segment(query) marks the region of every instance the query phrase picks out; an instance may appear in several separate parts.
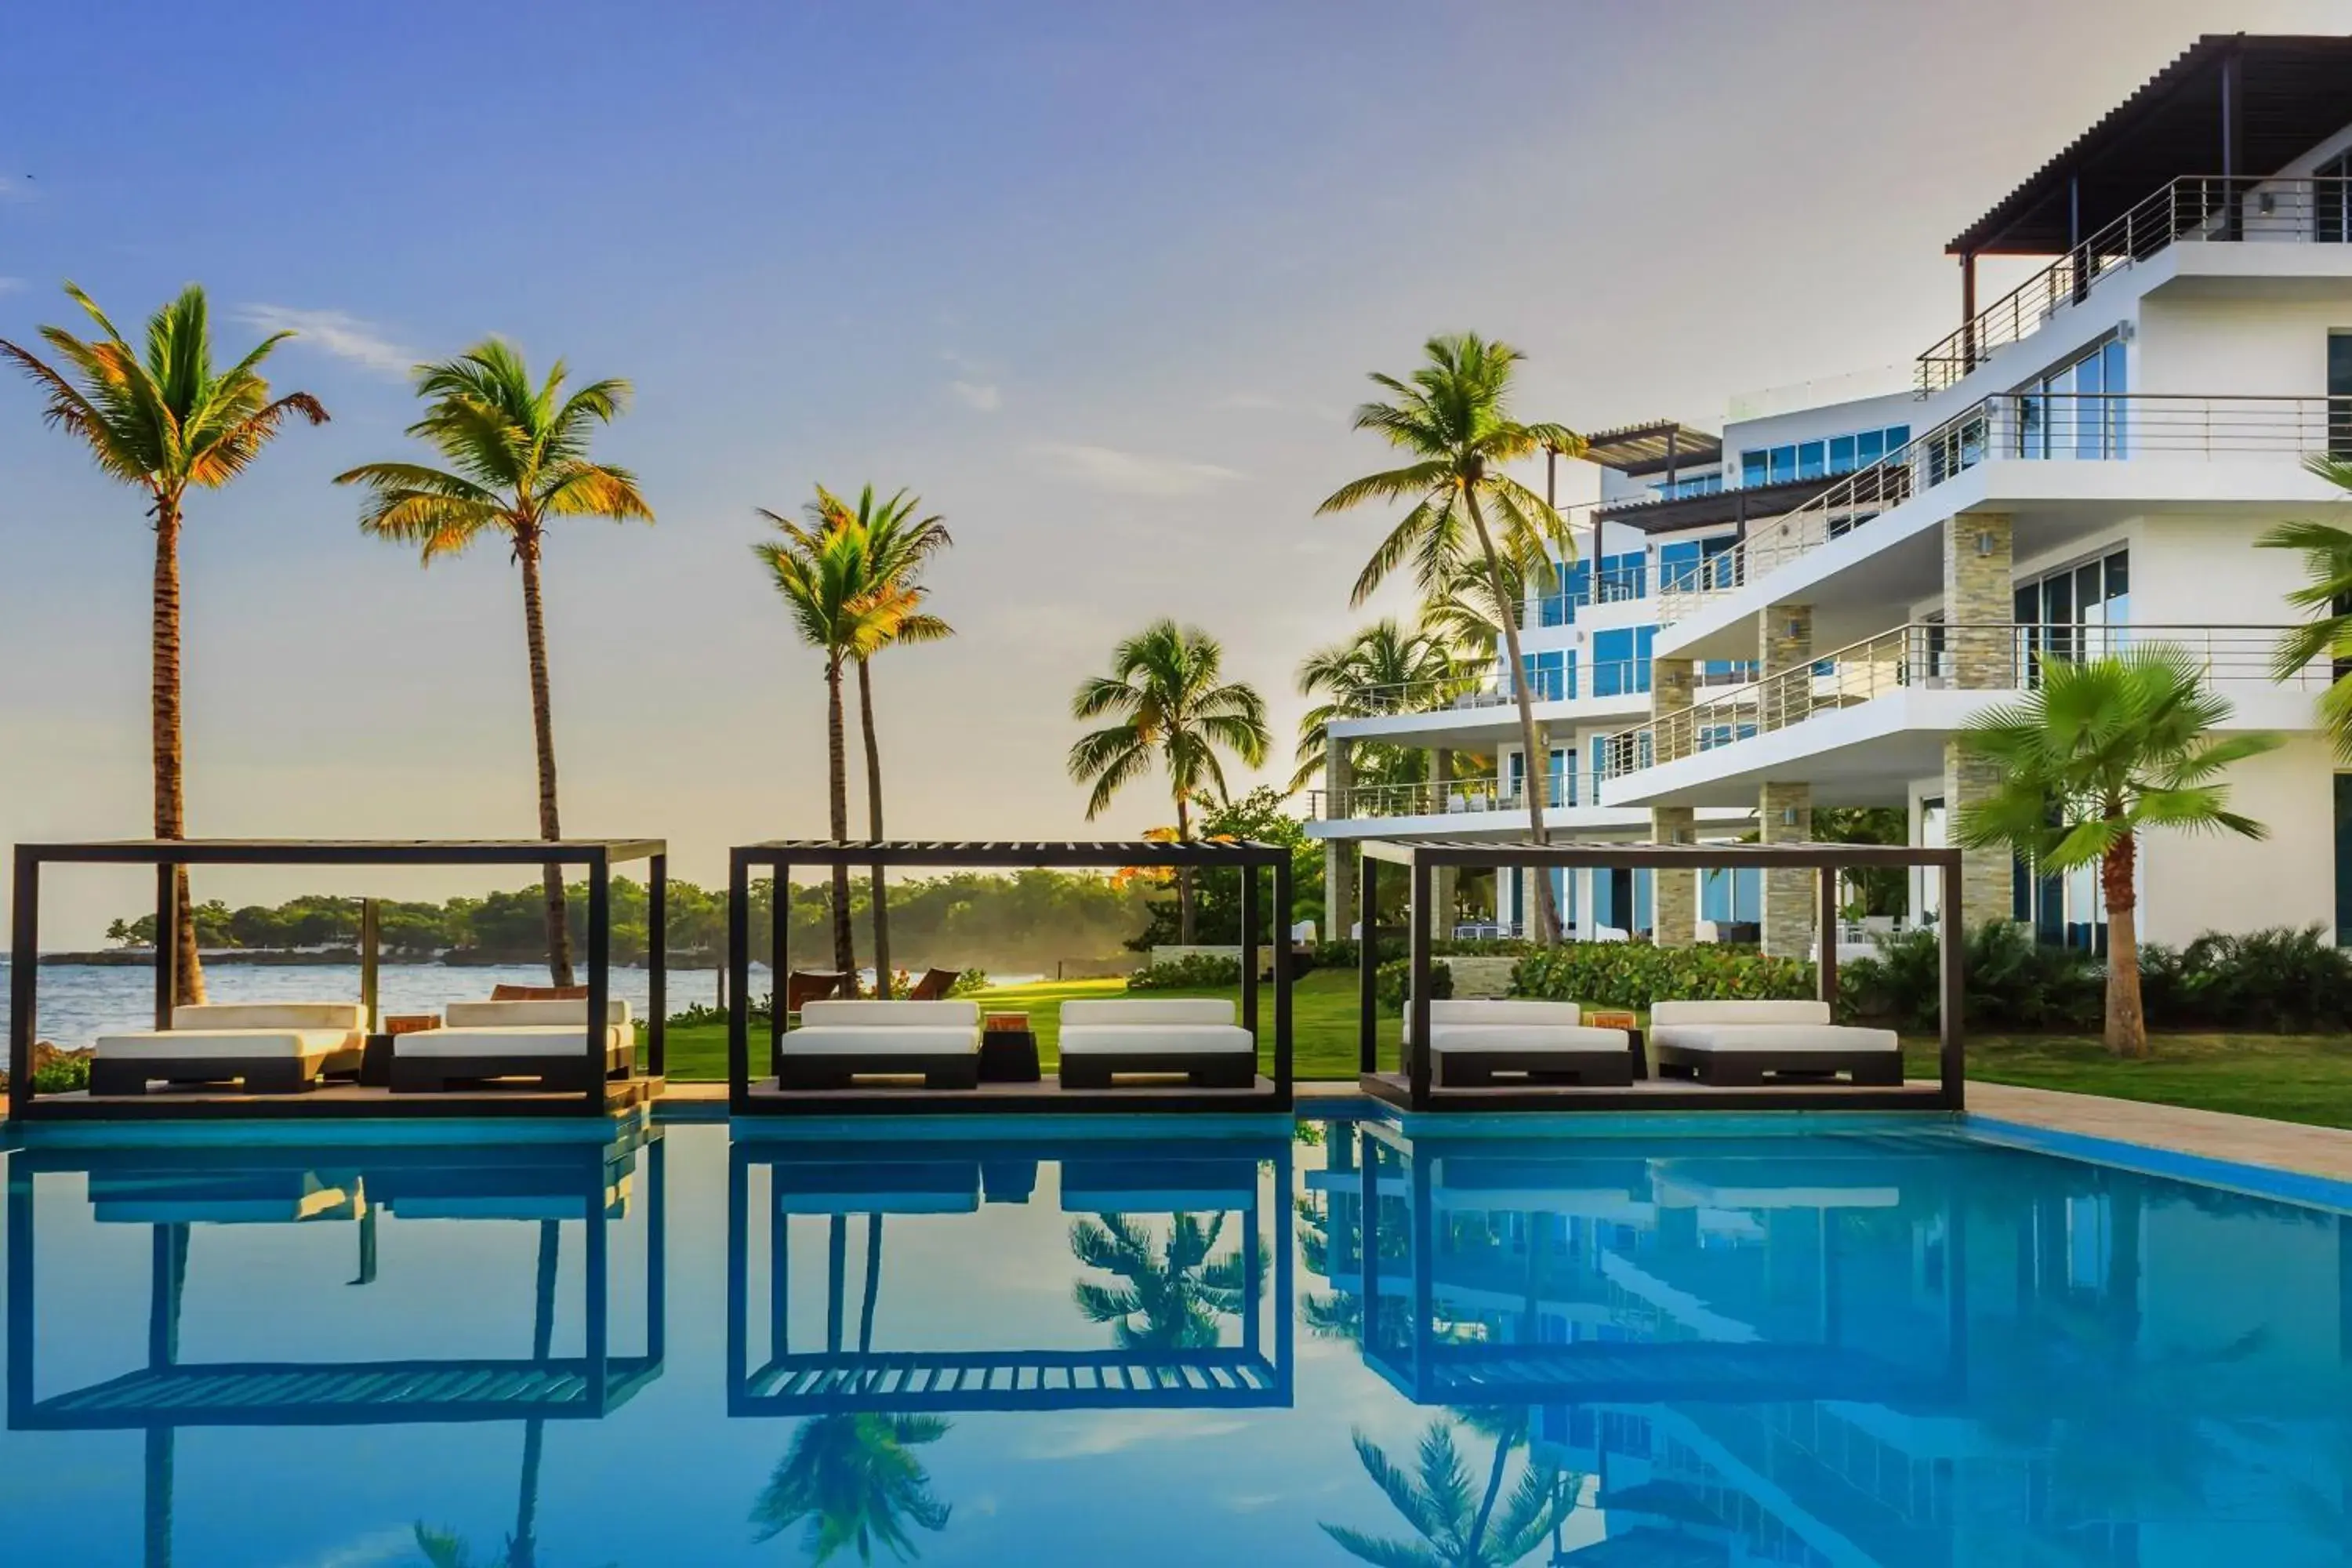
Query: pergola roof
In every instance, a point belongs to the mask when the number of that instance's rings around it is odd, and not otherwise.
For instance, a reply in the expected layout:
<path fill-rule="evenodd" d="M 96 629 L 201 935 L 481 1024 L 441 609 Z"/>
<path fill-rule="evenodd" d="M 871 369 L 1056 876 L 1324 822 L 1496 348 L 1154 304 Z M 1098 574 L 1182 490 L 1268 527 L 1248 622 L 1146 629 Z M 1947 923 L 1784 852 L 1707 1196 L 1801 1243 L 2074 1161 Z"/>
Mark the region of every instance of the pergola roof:
<path fill-rule="evenodd" d="M 1594 516 L 1612 523 L 1633 527 L 1646 533 L 1667 532 L 1723 523 L 1741 523 L 1780 517 L 1804 505 L 1849 476 L 1841 475 L 1753 486 L 1731 486 L 1707 493 L 1666 499 L 1634 498 L 1597 507 Z"/>
<path fill-rule="evenodd" d="M 778 840 L 740 847 L 735 854 L 759 863 L 828 864 L 1000 867 L 1245 866 L 1286 863 L 1291 852 L 1283 846 L 1247 840 L 1167 841 L 1153 839 L 1108 841 Z"/>
<path fill-rule="evenodd" d="M 2269 175 L 2352 120 L 2352 37 L 2205 35 L 1952 240 L 1948 253 L 2050 255 L 2065 251 L 2079 235 L 2089 237 L 2175 178 L 2192 175 Z M 2225 79 L 2233 76 L 2238 137 L 2231 167 L 2224 166 Z M 2070 204 L 2080 201 L 2079 231 Z"/>
<path fill-rule="evenodd" d="M 1587 436 L 1584 459 L 1633 477 L 1667 471 L 1669 468 L 1699 467 L 1719 461 L 1723 454 L 1720 436 L 1677 421 L 1664 420 L 1634 424 Z"/>
<path fill-rule="evenodd" d="M 1780 844 L 1724 843 L 1603 845 L 1578 842 L 1546 843 L 1369 839 L 1360 843 L 1364 857 L 1393 864 L 1443 866 L 1578 866 L 1620 868 L 1640 868 L 1697 870 L 1749 867 L 1799 868 L 1958 866 L 1958 849 L 1822 841 Z"/>

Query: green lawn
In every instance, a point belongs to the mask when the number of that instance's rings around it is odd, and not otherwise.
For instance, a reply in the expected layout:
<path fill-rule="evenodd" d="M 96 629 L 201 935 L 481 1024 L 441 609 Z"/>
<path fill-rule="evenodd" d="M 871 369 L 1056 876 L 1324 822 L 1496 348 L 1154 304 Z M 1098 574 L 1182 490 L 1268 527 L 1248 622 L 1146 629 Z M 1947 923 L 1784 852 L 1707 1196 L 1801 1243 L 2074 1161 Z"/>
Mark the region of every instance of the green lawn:
<path fill-rule="evenodd" d="M 2352 1039 L 2338 1037 L 2162 1035 L 2155 1037 L 2150 1059 L 2133 1063 L 2109 1058 L 2096 1037 L 1979 1036 L 1968 1042 L 1971 1079 L 2171 1104 L 2323 1125 L 2352 1127 Z M 1353 1079 L 1356 1070 L 1357 975 L 1351 971 L 1325 970 L 1301 977 L 1293 994 L 1297 1076 L 1304 1079 Z M 1067 998 L 1119 994 L 1124 984 L 1115 980 L 1043 984 L 994 989 L 979 997 L 984 1007 L 1030 1012 L 1047 1069 L 1055 1063 L 1060 1003 Z M 673 1029 L 668 1036 L 669 1076 L 685 1080 L 725 1078 L 725 1030 L 709 1027 Z M 1933 1079 L 1937 1069 L 1933 1041 L 1906 1041 L 1906 1069 L 1915 1079 Z M 1399 1024 L 1391 1017 L 1381 1025 L 1382 1060 L 1393 1061 Z M 1270 1007 L 1270 994 L 1261 988 L 1261 1005 Z M 1166 994 L 1232 994 L 1199 991 Z"/>

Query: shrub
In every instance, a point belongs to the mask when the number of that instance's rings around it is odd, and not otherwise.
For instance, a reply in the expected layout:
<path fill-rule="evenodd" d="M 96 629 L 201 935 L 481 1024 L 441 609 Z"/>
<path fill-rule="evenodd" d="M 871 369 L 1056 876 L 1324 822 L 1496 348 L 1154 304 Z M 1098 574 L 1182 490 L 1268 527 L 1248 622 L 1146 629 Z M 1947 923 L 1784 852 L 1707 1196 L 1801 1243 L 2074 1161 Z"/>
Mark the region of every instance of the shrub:
<path fill-rule="evenodd" d="M 1375 978 L 1375 995 L 1378 1007 L 1384 1013 L 1402 1015 L 1409 985 L 1411 965 L 1409 959 L 1397 959 L 1381 964 Z M 1433 962 L 1430 972 L 1430 988 L 1433 1000 L 1451 999 L 1453 993 L 1453 983 L 1450 966 L 1442 962 Z"/>
<path fill-rule="evenodd" d="M 1129 991 L 1206 988 L 1237 986 L 1242 982 L 1242 968 L 1239 957 L 1194 952 L 1174 961 L 1139 968 L 1127 978 Z"/>
<path fill-rule="evenodd" d="M 2029 928 L 2013 921 L 1988 921 L 1964 936 L 1965 1025 L 1975 1029 L 2080 1030 L 2097 1028 L 2104 1007 L 2104 966 L 2086 951 L 2039 945 Z M 1941 975 L 1937 932 L 1931 927 L 1880 938 L 1876 955 L 1850 961 L 1841 971 L 1841 1005 L 1844 1016 L 1922 1034 L 1937 1028 L 1941 1004 Z"/>
<path fill-rule="evenodd" d="M 2209 932 L 2178 952 L 2153 943 L 2142 949 L 2143 1006 L 2152 1026 L 2160 1027 L 2231 1029 L 2269 1032 L 2344 1032 L 2352 1022 L 2352 957 L 2337 947 L 2326 926 L 2300 930 L 2277 928 L 2234 936 Z"/>
<path fill-rule="evenodd" d="M 971 967 L 962 971 L 950 987 L 949 996 L 958 998 L 973 995 L 991 988 L 990 975 L 983 968 Z"/>
<path fill-rule="evenodd" d="M 1660 1000 L 1801 999 L 1815 995 L 1815 971 L 1811 962 L 1767 956 L 1754 949 L 1706 944 L 1672 948 L 1629 942 L 1571 942 L 1528 954 L 1512 970 L 1512 995 L 1580 1003 L 1585 1006 L 1645 1010 Z"/>
<path fill-rule="evenodd" d="M 92 1053 L 89 1049 L 68 1050 L 41 1039 L 34 1045 L 33 1090 L 43 1095 L 83 1090 L 89 1087 Z M 0 1068 L 0 1091 L 8 1088 L 8 1074 Z"/>

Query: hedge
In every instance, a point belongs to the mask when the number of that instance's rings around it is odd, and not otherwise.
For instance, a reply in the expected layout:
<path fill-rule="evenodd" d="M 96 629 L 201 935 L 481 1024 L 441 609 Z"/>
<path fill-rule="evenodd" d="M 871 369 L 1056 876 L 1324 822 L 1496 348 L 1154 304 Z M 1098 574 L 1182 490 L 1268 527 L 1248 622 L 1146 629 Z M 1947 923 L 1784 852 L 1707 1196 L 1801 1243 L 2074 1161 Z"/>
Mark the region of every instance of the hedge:
<path fill-rule="evenodd" d="M 1375 976 L 1375 995 L 1377 1005 L 1381 1013 L 1402 1015 L 1409 985 L 1410 960 L 1399 959 L 1381 964 Z M 1433 962 L 1430 972 L 1432 1000 L 1450 999 L 1453 994 L 1453 980 L 1450 966 L 1443 962 Z"/>
<path fill-rule="evenodd" d="M 1192 953 L 1174 961 L 1139 968 L 1128 976 L 1128 990 L 1139 991 L 1238 986 L 1243 977 L 1240 958 L 1209 953 Z"/>
<path fill-rule="evenodd" d="M 1512 969 L 1512 995 L 1580 1003 L 1588 1007 L 1646 1010 L 1657 1000 L 1804 999 L 1816 994 L 1815 967 L 1810 961 L 1769 957 L 1751 948 L 1704 944 L 1683 947 L 1660 947 L 1646 942 L 1574 942 L 1528 954 Z"/>

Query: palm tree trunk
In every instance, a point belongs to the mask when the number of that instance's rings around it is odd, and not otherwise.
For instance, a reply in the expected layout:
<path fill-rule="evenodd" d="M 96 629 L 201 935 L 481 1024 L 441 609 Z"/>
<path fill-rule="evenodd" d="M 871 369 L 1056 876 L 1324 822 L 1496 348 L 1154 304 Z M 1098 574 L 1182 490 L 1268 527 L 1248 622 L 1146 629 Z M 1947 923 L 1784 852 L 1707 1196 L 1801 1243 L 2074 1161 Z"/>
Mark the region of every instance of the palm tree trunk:
<path fill-rule="evenodd" d="M 1510 1453 L 1517 1441 L 1517 1428 L 1496 1435 L 1495 1453 L 1488 1481 L 1468 1538 L 1469 1556 L 1472 1562 L 1484 1563 L 1484 1538 L 1491 1520 L 1492 1511 L 1499 1495 L 1507 1470 Z"/>
<path fill-rule="evenodd" d="M 871 1352 L 874 1323 L 877 1305 L 883 1235 L 883 1216 L 877 1212 L 868 1215 L 865 1289 L 862 1300 L 858 1349 L 861 1356 Z"/>
<path fill-rule="evenodd" d="M 2113 1056 L 2134 1058 L 2146 1057 L 2147 1050 L 2137 938 L 2135 871 L 2137 840 L 2127 834 L 2102 858 L 2102 884 L 2107 910 L 2108 944 L 2105 1008 L 2105 1044 Z"/>
<path fill-rule="evenodd" d="M 1463 489 L 1467 508 L 1480 543 L 1492 593 L 1495 596 L 1507 651 L 1507 674 L 1513 685 L 1524 750 L 1531 840 L 1538 845 L 1549 842 L 1544 813 L 1548 791 L 1545 772 L 1549 759 L 1534 721 L 1518 632 L 1516 603 L 1508 594 L 1496 552 L 1472 484 Z M 1560 937 L 1560 921 L 1549 871 L 1539 868 L 1536 876 L 1538 940 L 1547 944 L 1558 943 Z M 1426 919 L 1426 911 L 1413 910 L 1415 921 Z"/>
<path fill-rule="evenodd" d="M 870 838 L 878 841 L 884 837 L 884 814 L 877 741 L 871 689 L 869 661 L 862 658 L 857 662 L 857 683 L 865 754 Z M 877 863 L 871 868 L 871 912 L 877 997 L 889 998 L 891 972 L 884 867 Z"/>
<path fill-rule="evenodd" d="M 841 842 L 848 837 L 845 743 L 841 662 L 837 657 L 827 663 L 828 706 L 829 823 L 832 839 Z M 849 901 L 850 885 L 847 866 L 836 864 L 832 870 L 832 922 L 835 968 L 854 978 L 856 965 Z"/>
<path fill-rule="evenodd" d="M 517 536 L 516 550 L 522 578 L 538 783 L 539 833 L 543 840 L 555 841 L 562 837 L 545 635 L 539 540 L 529 532 Z M 573 984 L 562 868 L 551 863 L 542 869 L 551 981 L 554 985 L 568 986 Z"/>
<path fill-rule="evenodd" d="M 1194 944 L 1196 932 L 1192 870 L 1189 866 L 1179 866 L 1178 870 L 1178 886 L 1180 907 L 1180 944 L 1187 946 Z M 1190 843 L 1188 800 L 1180 789 L 1175 797 L 1178 824 L 1178 839 L 1180 843 Z M 1244 932 L 1244 964 L 1247 961 L 1248 935 Z"/>
<path fill-rule="evenodd" d="M 152 681 L 151 702 L 154 832 L 159 840 L 184 837 L 184 763 L 182 718 L 181 600 L 178 547 L 182 520 L 177 496 L 158 496 L 153 510 L 156 536 L 152 602 Z M 195 915 L 184 866 L 175 872 L 177 913 L 173 932 L 157 932 L 157 942 L 171 942 L 175 949 L 175 1005 L 202 1004 L 206 993 L 196 942 Z"/>

